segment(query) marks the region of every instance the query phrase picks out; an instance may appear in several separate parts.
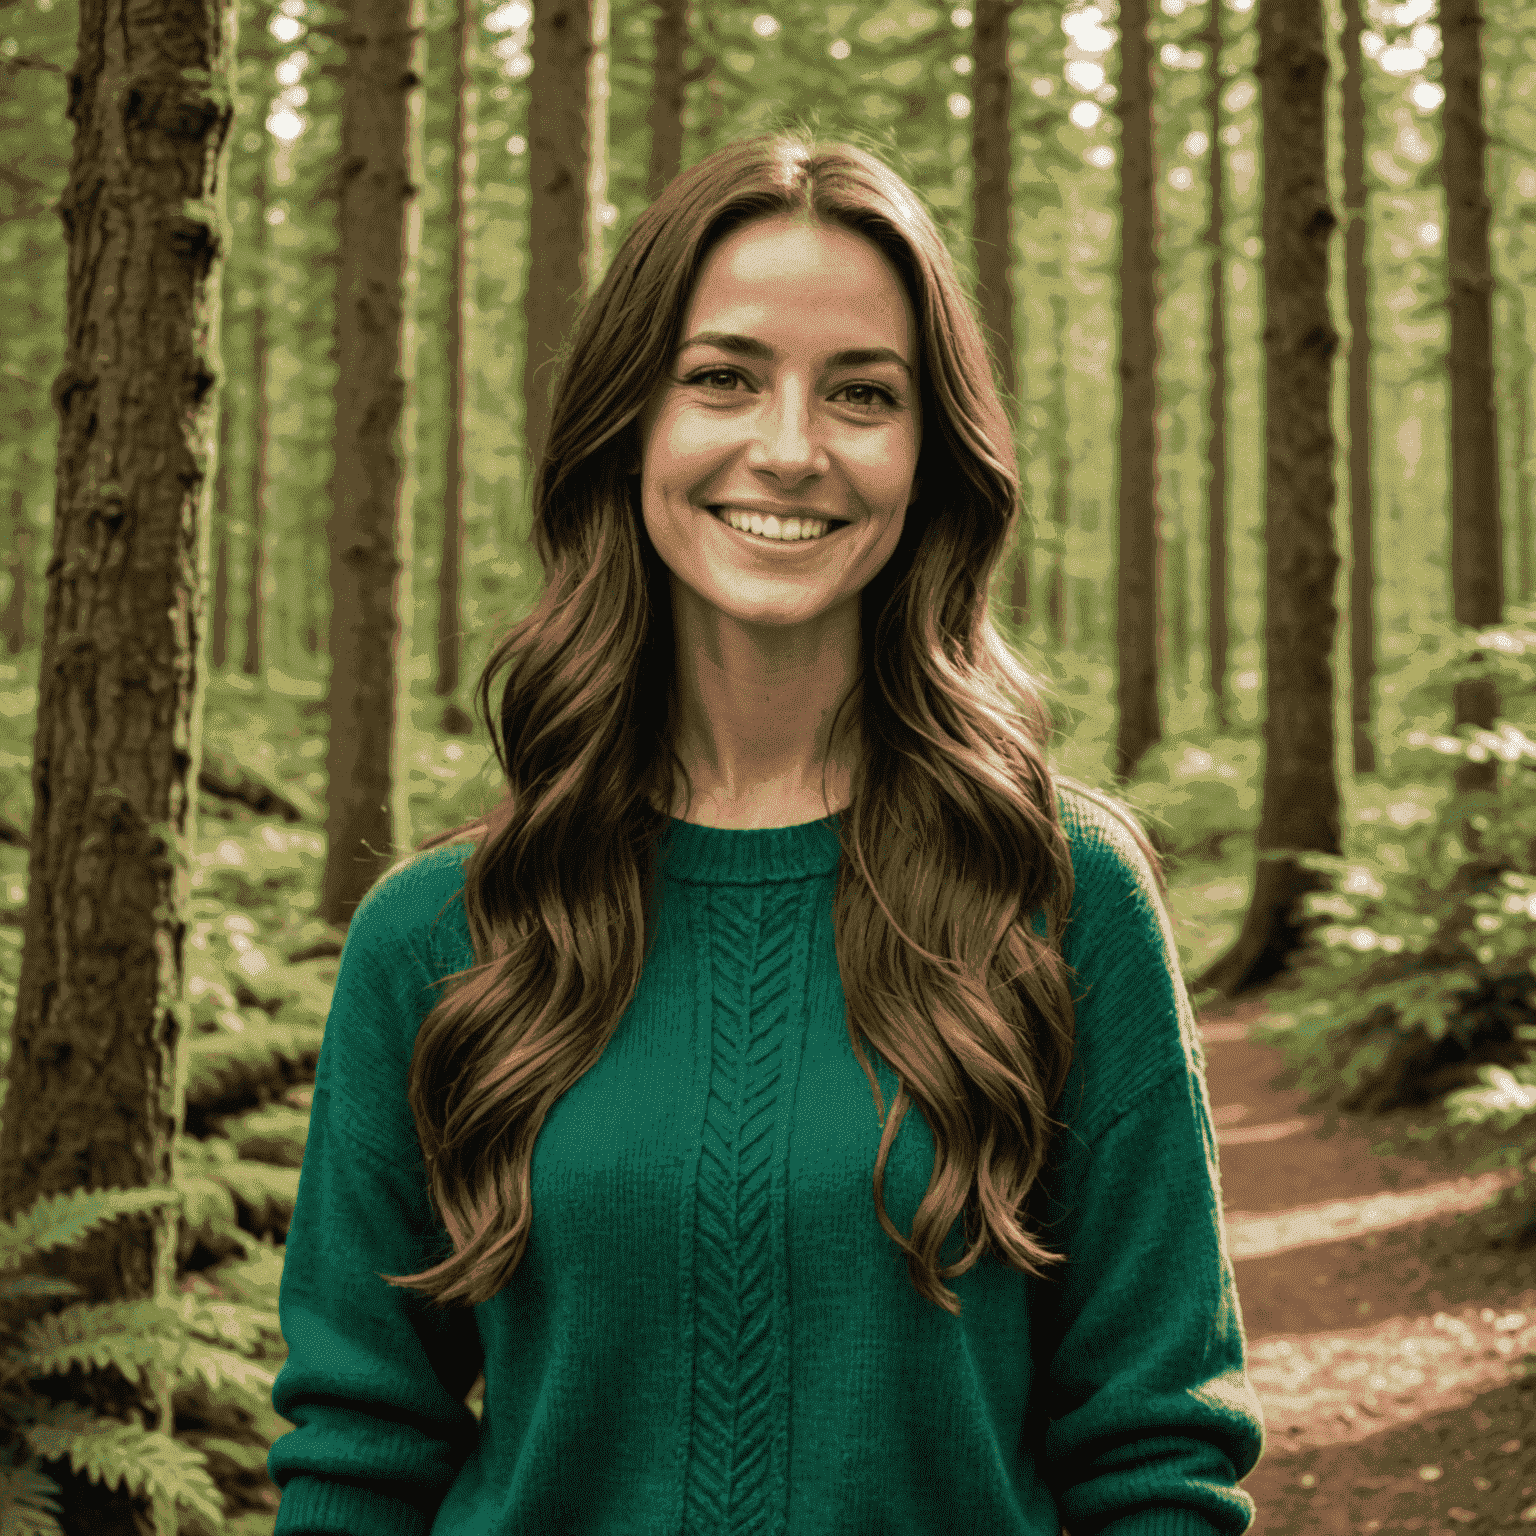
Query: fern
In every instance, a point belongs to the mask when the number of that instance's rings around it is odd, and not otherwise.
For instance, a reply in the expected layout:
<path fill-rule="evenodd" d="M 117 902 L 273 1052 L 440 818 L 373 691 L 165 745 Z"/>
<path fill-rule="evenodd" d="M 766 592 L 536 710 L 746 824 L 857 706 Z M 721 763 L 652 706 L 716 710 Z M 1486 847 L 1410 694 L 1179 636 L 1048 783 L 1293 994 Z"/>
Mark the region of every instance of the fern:
<path fill-rule="evenodd" d="M 78 1189 L 40 1198 L 28 1211 L 19 1214 L 9 1223 L 0 1222 L 0 1271 L 14 1267 L 30 1256 L 61 1247 L 72 1247 L 105 1222 L 124 1215 L 150 1212 L 168 1204 L 179 1204 L 180 1197 L 174 1190 L 141 1188 L 92 1191 Z M 5 1298 L 4 1281 L 0 1281 L 0 1299 Z"/>
<path fill-rule="evenodd" d="M 199 1530 L 214 1536 L 222 1529 L 224 1501 L 206 1468 L 204 1455 L 168 1434 L 95 1416 L 87 1409 L 68 1403 L 52 1407 L 27 1429 L 27 1440 L 42 1459 L 69 1459 L 74 1472 L 84 1472 L 93 1481 L 148 1495 L 158 1504 L 176 1506 L 189 1512 Z"/>
<path fill-rule="evenodd" d="M 174 1301 L 154 1299 L 78 1304 L 3 1327 L 6 1346 L 0 1353 L 0 1416 L 16 1428 L 15 1440 L 0 1462 L 0 1536 L 59 1536 L 59 1487 L 36 1463 L 68 1459 L 75 1472 L 150 1498 L 156 1510 L 176 1510 L 178 1528 L 211 1536 L 226 1529 L 222 1496 L 207 1469 L 207 1451 L 215 1445 L 250 1450 L 212 1437 L 201 1449 L 164 1432 L 101 1417 L 79 1404 L 45 1402 L 31 1383 L 76 1369 L 115 1367 L 133 1381 L 167 1380 L 174 1386 L 202 1383 L 223 1402 L 259 1416 L 267 1412 L 274 1375 L 240 1353 L 259 1353 L 271 1339 L 281 1339 L 269 1260 L 260 1257 L 246 1266 L 245 1286 L 258 1300 L 254 1305 L 183 1294 Z M 0 1313 L 30 1300 L 80 1296 L 80 1289 L 64 1279 L 16 1272 L 28 1258 L 59 1247 L 72 1246 L 109 1220 L 162 1207 L 208 1204 L 218 1181 L 195 1173 L 170 1189 L 75 1190 L 42 1199 L 0 1229 Z"/>

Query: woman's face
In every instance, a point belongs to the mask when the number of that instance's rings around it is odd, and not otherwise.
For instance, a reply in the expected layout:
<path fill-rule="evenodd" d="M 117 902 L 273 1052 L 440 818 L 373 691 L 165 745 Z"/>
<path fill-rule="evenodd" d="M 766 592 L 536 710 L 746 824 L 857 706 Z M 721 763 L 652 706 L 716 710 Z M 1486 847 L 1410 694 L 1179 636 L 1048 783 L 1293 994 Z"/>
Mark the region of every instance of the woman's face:
<path fill-rule="evenodd" d="M 813 622 L 851 601 L 891 557 L 916 491 L 914 476 L 921 439 L 916 324 L 897 271 L 872 242 L 840 226 L 823 226 L 785 215 L 756 220 L 717 243 L 704 261 L 684 312 L 680 343 L 665 378 L 640 416 L 642 507 L 646 530 L 671 575 L 720 616 L 748 625 L 791 626 Z M 817 537 L 787 543 L 733 529 L 730 513 L 776 517 L 781 532 L 788 519 L 836 519 Z"/>

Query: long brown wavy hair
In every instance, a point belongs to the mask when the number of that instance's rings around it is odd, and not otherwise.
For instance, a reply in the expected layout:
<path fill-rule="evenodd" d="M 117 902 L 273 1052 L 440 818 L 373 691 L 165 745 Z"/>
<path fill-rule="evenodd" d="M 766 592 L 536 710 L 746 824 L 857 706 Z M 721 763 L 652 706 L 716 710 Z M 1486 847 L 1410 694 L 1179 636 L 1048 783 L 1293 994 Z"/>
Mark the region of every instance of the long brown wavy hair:
<path fill-rule="evenodd" d="M 842 820 L 833 924 L 852 1047 L 871 1084 L 883 1134 L 873 1172 L 874 1208 L 919 1293 L 958 1317 L 960 1300 L 939 1281 L 969 1271 L 991 1241 L 1011 1266 L 1032 1275 L 1064 1259 L 1029 1235 L 1023 1207 L 1044 1163 L 1074 1044 L 1074 1009 L 1060 944 L 1074 889 L 1070 849 L 1055 808 L 1057 782 L 1088 795 L 1122 818 L 1167 893 L 1159 856 L 1123 804 L 1047 769 L 1050 720 L 1038 681 L 992 624 L 988 598 L 1020 513 L 1012 436 L 971 304 L 933 221 L 903 179 L 868 151 L 795 131 L 730 143 L 675 178 L 635 223 L 568 337 L 559 359 L 548 437 L 534 480 L 531 537 L 546 575 L 541 597 L 489 656 L 475 694 L 505 779 L 505 795 L 488 813 L 422 842 L 421 850 L 472 837 L 462 895 L 477 964 L 450 977 L 416 1038 L 408 1092 L 435 1203 L 454 1252 L 416 1276 L 380 1276 L 445 1304 L 479 1305 L 507 1284 L 530 1235 L 532 1149 L 549 1108 L 597 1062 L 635 992 L 653 941 L 656 858 L 680 772 L 691 803 L 692 783 L 673 745 L 676 691 L 669 581 L 640 515 L 638 414 L 665 375 L 696 274 L 713 244 L 751 219 L 790 212 L 848 228 L 873 242 L 900 274 L 918 323 L 923 433 L 917 470 L 921 487 L 890 560 L 862 592 L 860 668 L 837 713 L 857 698 L 863 746 Z M 882 1196 L 885 1163 L 911 1094 L 932 1127 L 937 1161 L 908 1240 L 889 1219 Z M 889 1063 L 901 1082 L 889 1120 L 860 1035 Z M 939 1271 L 938 1252 L 963 1206 L 967 1249 L 958 1263 Z M 492 679 L 505 667 L 499 737 L 488 706 Z M 1049 935 L 1036 937 L 1029 916 L 1044 907 Z"/>

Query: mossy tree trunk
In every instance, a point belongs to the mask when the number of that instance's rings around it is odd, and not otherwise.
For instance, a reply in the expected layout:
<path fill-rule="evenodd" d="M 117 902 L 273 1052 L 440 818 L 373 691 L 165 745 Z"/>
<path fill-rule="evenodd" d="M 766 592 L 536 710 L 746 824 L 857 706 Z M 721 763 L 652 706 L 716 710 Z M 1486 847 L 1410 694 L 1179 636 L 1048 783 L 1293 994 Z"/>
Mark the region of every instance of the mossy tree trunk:
<path fill-rule="evenodd" d="M 1331 372 L 1339 338 L 1329 311 L 1328 246 L 1337 222 L 1329 204 L 1326 149 L 1326 82 L 1328 67 L 1322 0 L 1258 0 L 1263 158 L 1263 262 L 1265 305 L 1265 600 L 1266 706 L 1262 800 L 1252 897 L 1235 944 L 1196 980 L 1196 990 L 1214 988 L 1230 999 L 1276 976 L 1319 919 L 1296 917 L 1297 898 L 1326 884 L 1323 876 L 1302 866 L 1297 854 L 1308 851 L 1341 855 L 1340 791 L 1335 764 L 1334 695 L 1331 659 L 1338 620 L 1333 595 L 1339 559 L 1333 537 L 1335 439 L 1331 414 Z"/>
<path fill-rule="evenodd" d="M 228 139 L 233 113 L 234 6 L 227 1 L 199 7 L 79 0 L 77 58 L 66 83 L 74 146 L 59 207 L 67 250 L 65 359 L 51 392 L 59 420 L 52 559 L 48 563 L 33 758 L 27 904 L 0 1145 L 0 1219 L 10 1219 L 42 1198 L 77 1189 L 168 1189 L 186 1093 L 176 1071 L 186 1014 L 186 962 L 202 728 L 204 601 L 219 401 L 219 337 Z M 179 1225 L 169 1205 L 156 1214 L 110 1220 L 78 1244 L 43 1253 L 32 1267 L 80 1288 L 66 1302 L 171 1299 Z M 171 1431 L 171 1383 L 156 1371 L 146 1387 L 118 1372 L 73 1370 L 38 1383 L 38 1393 L 147 1430 Z M 170 1513 L 150 1499 L 51 1462 L 67 1532 L 128 1536 Z"/>

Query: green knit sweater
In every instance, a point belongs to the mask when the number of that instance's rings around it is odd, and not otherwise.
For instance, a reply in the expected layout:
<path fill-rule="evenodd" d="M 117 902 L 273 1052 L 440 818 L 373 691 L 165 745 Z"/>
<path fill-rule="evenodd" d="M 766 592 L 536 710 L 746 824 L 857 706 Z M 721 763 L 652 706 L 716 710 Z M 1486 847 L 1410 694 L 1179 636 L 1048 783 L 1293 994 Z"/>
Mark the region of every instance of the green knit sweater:
<path fill-rule="evenodd" d="M 963 1305 L 958 1319 L 919 1295 L 875 1212 L 871 1178 L 882 1131 L 867 1078 L 849 1046 L 832 921 L 839 844 L 829 822 L 737 831 L 672 821 L 663 842 L 657 941 L 635 995 L 600 1060 L 551 1108 L 534 1147 L 531 1239 L 510 1283 L 480 1308 L 443 1310 L 377 1276 L 418 1272 L 450 1251 L 430 1198 L 406 1089 L 414 1037 L 435 996 L 427 983 L 474 962 L 460 897 L 467 844 L 431 850 L 377 882 L 351 920 L 327 1024 L 279 1297 L 288 1355 L 272 1389 L 274 1409 L 296 1427 L 273 1443 L 267 1469 L 283 1493 L 274 1536 L 947 1536 L 961 1531 L 1003 1536 L 1238 1536 L 1254 1519 L 1254 1501 L 1236 1486 L 1261 1457 L 1263 1429 L 1221 1215 L 1219 1173 L 1200 1043 L 1166 913 L 1143 857 L 1120 822 L 1081 795 L 1059 791 L 1077 887 L 1062 950 L 1075 975 L 1076 1045 L 1044 1185 L 1047 1245 L 1070 1259 L 1034 1281 L 989 1252 L 949 1285 Z M 905 1235 L 929 1182 L 936 1146 L 915 1101 L 896 1134 L 884 1179 L 886 1211 Z M 889 1113 L 899 1082 L 884 1060 L 865 1046 Z M 950 1265 L 964 1249 L 958 1217 L 939 1258 Z M 478 1421 L 464 1400 L 483 1369 L 484 1408 Z"/>

